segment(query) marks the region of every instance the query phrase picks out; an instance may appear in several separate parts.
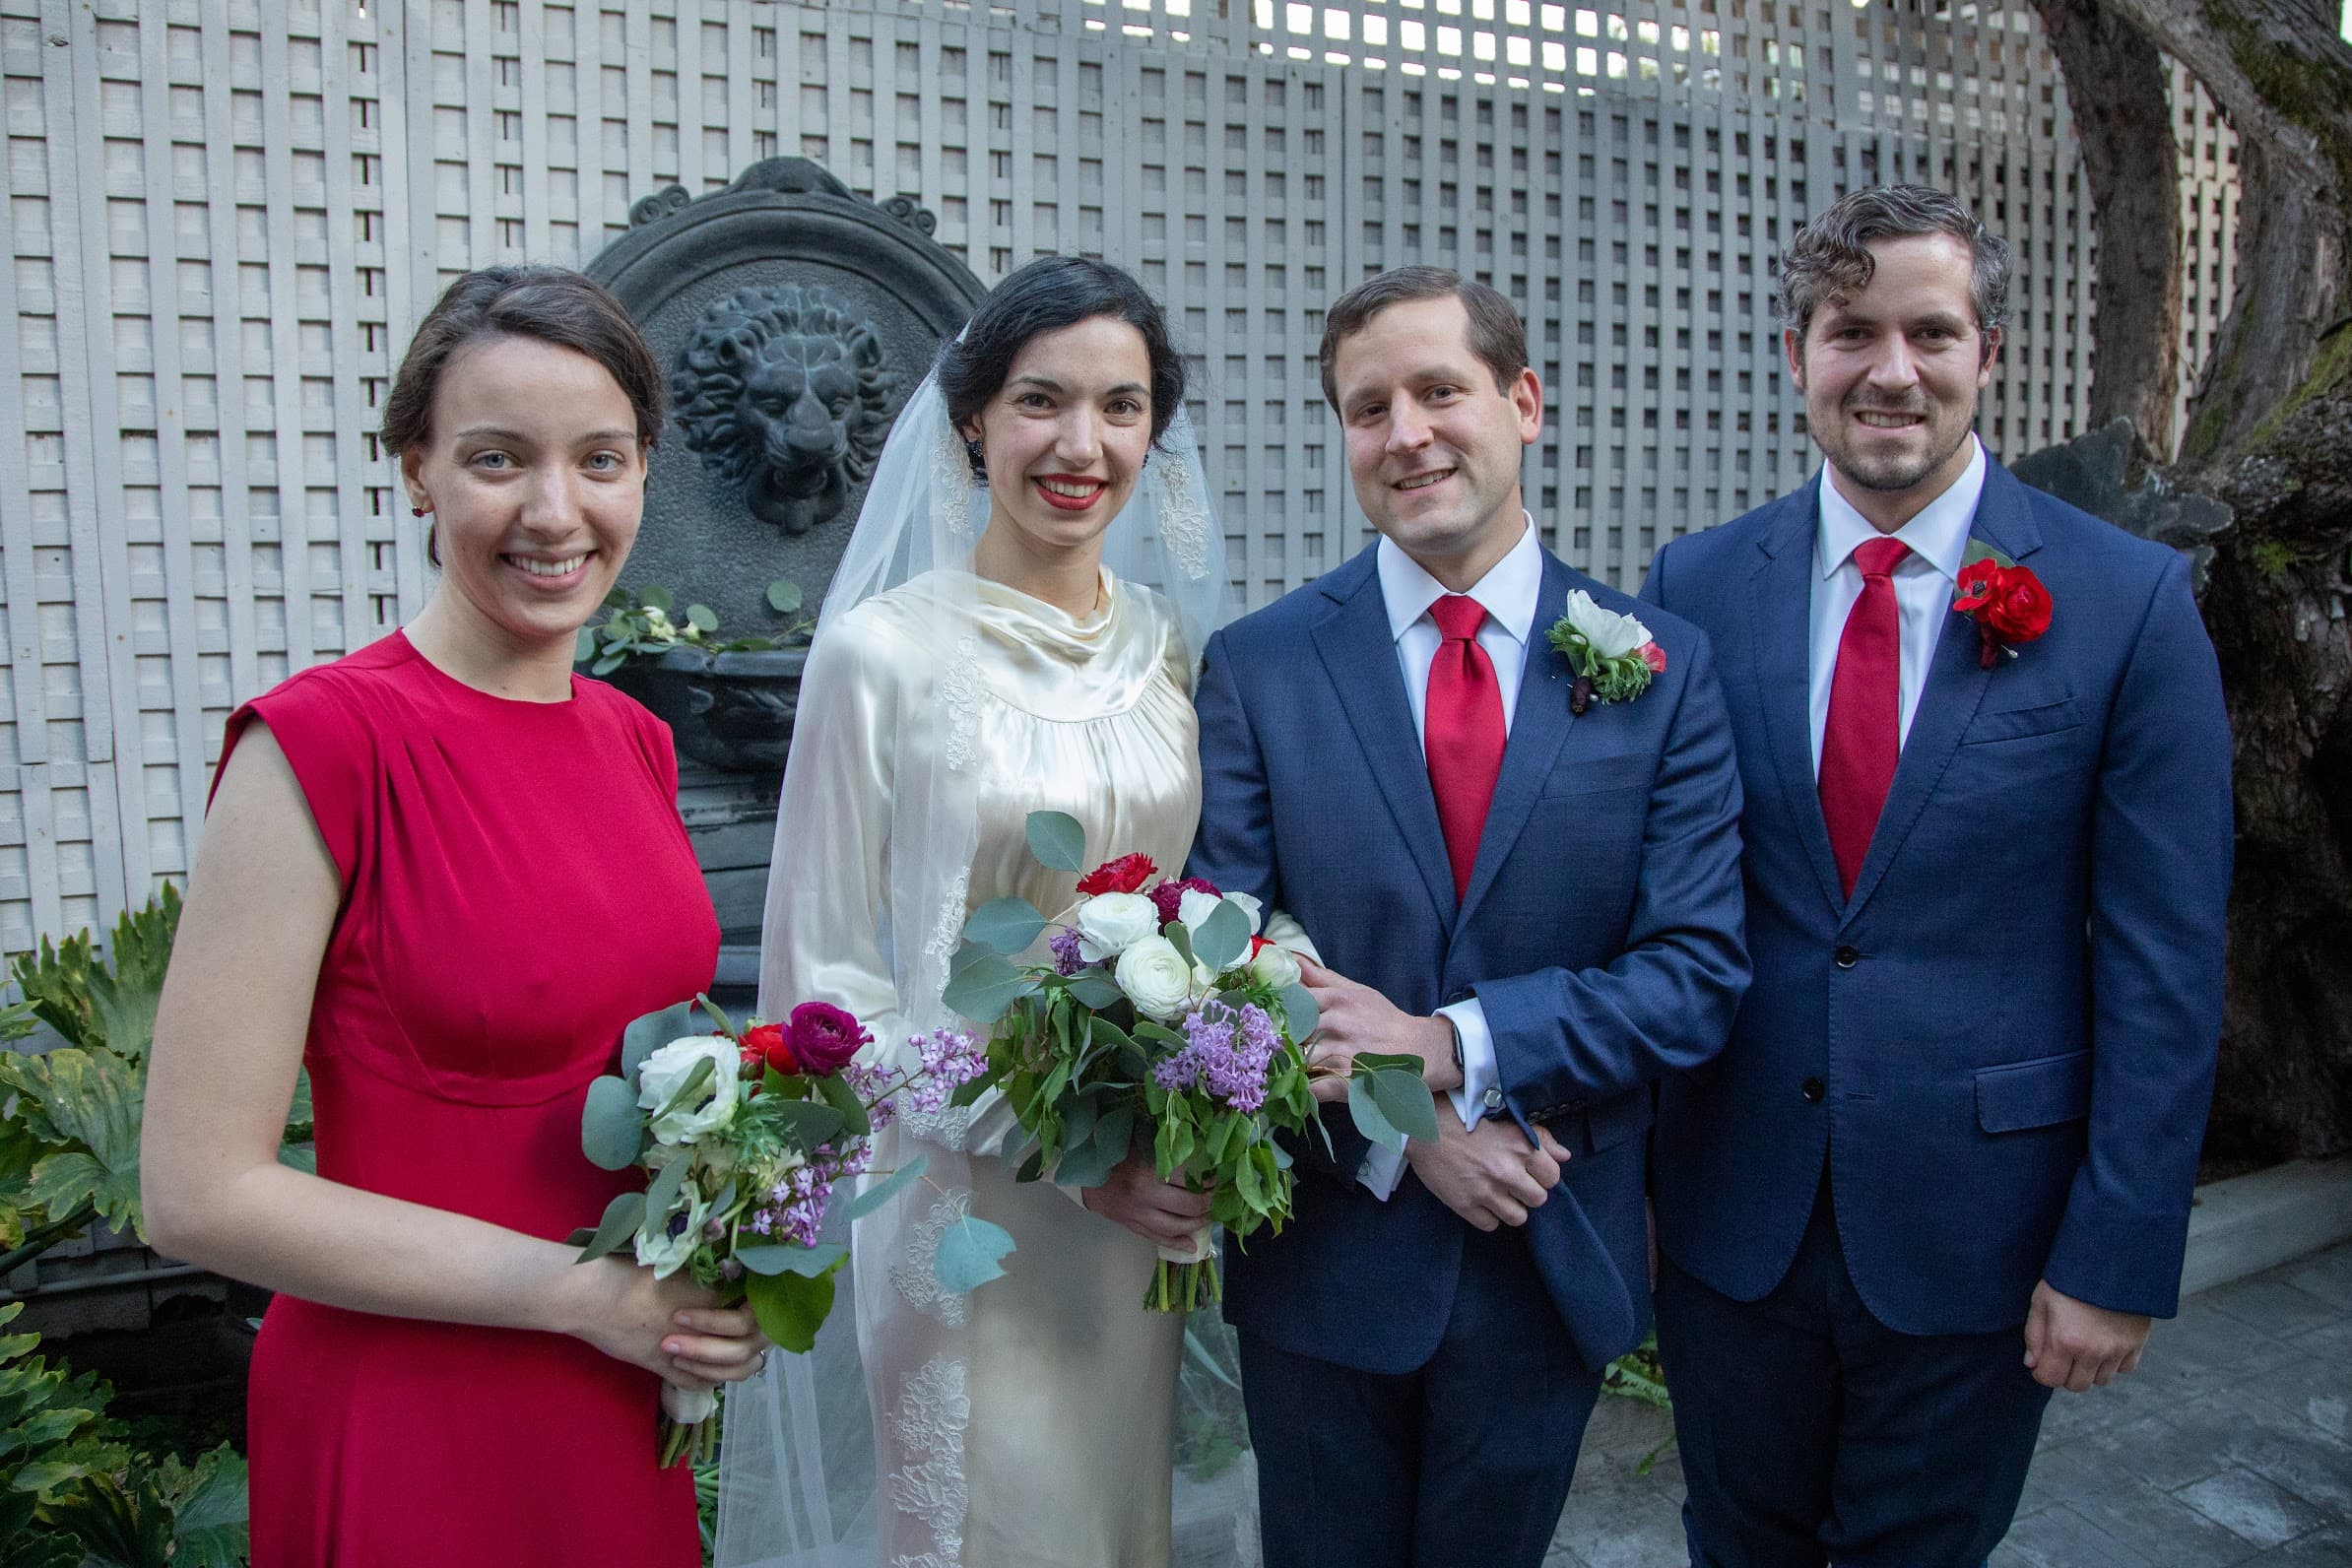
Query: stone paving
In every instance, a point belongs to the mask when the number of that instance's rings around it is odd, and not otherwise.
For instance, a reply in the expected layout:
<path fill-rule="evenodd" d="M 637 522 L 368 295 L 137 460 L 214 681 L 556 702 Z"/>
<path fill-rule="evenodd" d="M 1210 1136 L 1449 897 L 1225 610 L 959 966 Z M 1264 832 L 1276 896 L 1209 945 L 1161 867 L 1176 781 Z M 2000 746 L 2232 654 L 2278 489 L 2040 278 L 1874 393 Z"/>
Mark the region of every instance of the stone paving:
<path fill-rule="evenodd" d="M 2015 1526 L 1991 1562 L 1997 1568 L 2352 1568 L 2352 1242 L 2188 1299 L 2179 1318 L 2158 1325 L 2141 1370 L 2107 1390 L 2054 1397 Z M 1636 1467 L 1671 1430 L 1668 1416 L 1626 1401 L 1604 1398 L 1592 1422 L 1569 1504 L 1544 1568 L 1669 1568 L 1686 1562 L 1679 1522 L 1680 1476 L 1670 1445 L 1645 1477 Z"/>

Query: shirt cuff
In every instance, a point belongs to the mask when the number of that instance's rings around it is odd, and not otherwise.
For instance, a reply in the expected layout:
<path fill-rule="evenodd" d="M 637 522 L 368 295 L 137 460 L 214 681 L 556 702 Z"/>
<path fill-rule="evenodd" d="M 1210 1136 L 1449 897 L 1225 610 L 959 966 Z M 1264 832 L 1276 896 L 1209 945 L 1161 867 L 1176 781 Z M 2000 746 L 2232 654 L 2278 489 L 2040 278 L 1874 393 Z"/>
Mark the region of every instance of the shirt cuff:
<path fill-rule="evenodd" d="M 1380 1144 L 1373 1144 L 1369 1149 L 1359 1170 L 1357 1181 L 1376 1198 L 1385 1203 L 1392 1195 L 1401 1181 L 1405 1165 L 1403 1150 L 1396 1150 Z"/>
<path fill-rule="evenodd" d="M 1474 997 L 1440 1009 L 1438 1015 L 1451 1019 L 1461 1036 L 1464 1084 L 1451 1092 L 1452 1104 L 1466 1129 L 1474 1128 L 1479 1120 L 1499 1112 L 1499 1098 L 1490 1107 L 1488 1095 L 1500 1085 L 1494 1041 L 1479 1000 Z"/>

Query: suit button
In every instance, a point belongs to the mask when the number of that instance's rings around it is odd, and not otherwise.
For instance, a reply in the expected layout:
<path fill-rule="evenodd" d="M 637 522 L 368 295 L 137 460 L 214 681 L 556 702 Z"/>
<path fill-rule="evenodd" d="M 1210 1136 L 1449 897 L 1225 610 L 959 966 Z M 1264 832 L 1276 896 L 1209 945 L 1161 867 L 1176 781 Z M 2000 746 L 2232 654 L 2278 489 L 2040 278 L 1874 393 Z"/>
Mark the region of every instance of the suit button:
<path fill-rule="evenodd" d="M 1807 1104 L 1816 1104 L 1821 1102 L 1825 1094 L 1825 1085 L 1818 1077 L 1806 1077 L 1800 1086 L 1800 1094 Z"/>
<path fill-rule="evenodd" d="M 1854 968 L 1858 963 L 1861 955 L 1858 949 L 1851 946 L 1840 946 L 1833 951 L 1833 960 L 1837 967 L 1844 969 Z"/>

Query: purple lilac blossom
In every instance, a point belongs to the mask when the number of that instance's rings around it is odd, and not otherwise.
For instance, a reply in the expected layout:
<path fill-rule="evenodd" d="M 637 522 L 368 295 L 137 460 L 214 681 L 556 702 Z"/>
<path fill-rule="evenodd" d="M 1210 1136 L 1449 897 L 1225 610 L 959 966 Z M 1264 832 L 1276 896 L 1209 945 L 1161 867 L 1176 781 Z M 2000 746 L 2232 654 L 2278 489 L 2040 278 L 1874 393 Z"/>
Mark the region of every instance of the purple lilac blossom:
<path fill-rule="evenodd" d="M 1050 939 L 1049 946 L 1054 957 L 1054 966 L 1057 974 L 1066 977 L 1076 974 L 1083 965 L 1084 961 L 1080 949 L 1081 939 L 1076 927 L 1065 927 Z"/>
<path fill-rule="evenodd" d="M 1154 1080 L 1164 1091 L 1175 1092 L 1199 1088 L 1235 1111 L 1255 1112 L 1264 1105 L 1269 1071 L 1279 1037 L 1268 1014 L 1252 1003 L 1235 1007 L 1212 998 L 1183 1018 L 1187 1045 L 1153 1066 Z"/>

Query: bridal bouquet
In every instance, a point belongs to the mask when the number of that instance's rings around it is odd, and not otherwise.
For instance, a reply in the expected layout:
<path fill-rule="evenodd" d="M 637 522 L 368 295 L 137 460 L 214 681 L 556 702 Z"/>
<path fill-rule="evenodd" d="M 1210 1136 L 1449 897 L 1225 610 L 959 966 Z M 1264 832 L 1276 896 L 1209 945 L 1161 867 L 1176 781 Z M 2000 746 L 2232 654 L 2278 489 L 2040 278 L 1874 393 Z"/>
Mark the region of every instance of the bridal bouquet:
<path fill-rule="evenodd" d="M 852 1014 L 823 1003 L 803 1003 L 783 1021 L 738 1029 L 707 998 L 696 998 L 706 1029 L 694 1032 L 694 1005 L 683 1003 L 633 1021 L 623 1033 L 620 1072 L 592 1081 L 583 1111 L 582 1143 L 587 1158 L 608 1171 L 641 1166 L 651 1176 L 644 1190 L 616 1196 L 595 1229 L 574 1235 L 583 1263 L 632 1246 L 636 1261 L 663 1277 L 682 1271 L 717 1291 L 724 1306 L 749 1305 L 766 1338 L 788 1352 L 807 1352 L 834 1303 L 834 1274 L 847 1259 L 846 1246 L 817 1240 L 836 1185 L 868 1171 L 871 1135 L 902 1111 L 937 1112 L 953 1091 L 985 1071 L 985 1058 L 970 1034 L 947 1030 L 914 1037 L 915 1064 L 898 1073 L 858 1063 L 855 1053 L 871 1039 Z M 664 1386 L 658 1459 L 665 1466 L 715 1451 L 717 1397 Z M 879 1207 L 924 1170 L 919 1156 L 856 1196 L 846 1209 L 852 1219 Z"/>
<path fill-rule="evenodd" d="M 1051 923 L 1023 898 L 998 898 L 973 912 L 943 1000 L 956 1013 L 994 1028 L 986 1073 L 954 1091 L 964 1104 L 1000 1086 L 1024 1139 L 1006 1152 L 1021 1181 L 1047 1175 L 1066 1185 L 1097 1186 L 1146 1138 L 1160 1177 L 1211 1195 L 1210 1220 L 1240 1239 L 1265 1224 L 1278 1228 L 1291 1212 L 1291 1157 L 1273 1135 L 1322 1129 L 1301 1045 L 1316 1025 L 1317 1008 L 1291 953 L 1262 935 L 1259 902 L 1246 894 L 1225 894 L 1200 879 L 1166 880 L 1147 856 L 1129 854 L 1085 873 L 1068 920 Z M 1350 1072 L 1349 1102 L 1366 1134 L 1399 1148 L 1406 1133 L 1435 1137 L 1433 1104 L 1411 1057 L 1362 1057 Z M 1216 1265 L 1205 1239 L 1186 1254 L 1163 1251 L 1143 1302 L 1152 1310 L 1189 1311 L 1221 1298 Z M 1043 865 L 1076 873 L 1085 864 L 1083 829 L 1064 813 L 1039 812 L 1027 818 L 1028 846 Z M 1050 962 L 1015 963 L 1051 926 Z"/>

